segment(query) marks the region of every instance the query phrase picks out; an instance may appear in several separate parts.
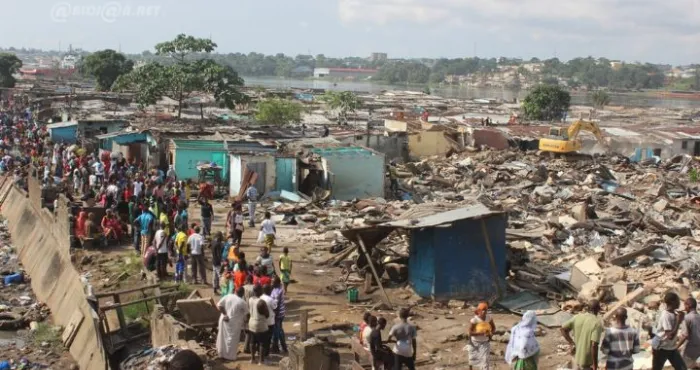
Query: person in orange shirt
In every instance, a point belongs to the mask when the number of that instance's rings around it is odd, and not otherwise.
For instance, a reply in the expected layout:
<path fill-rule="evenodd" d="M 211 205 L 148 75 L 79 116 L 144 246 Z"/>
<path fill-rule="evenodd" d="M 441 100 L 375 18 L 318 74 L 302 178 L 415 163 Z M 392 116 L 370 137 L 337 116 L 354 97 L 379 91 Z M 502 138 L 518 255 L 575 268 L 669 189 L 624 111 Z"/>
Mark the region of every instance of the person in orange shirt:
<path fill-rule="evenodd" d="M 248 273 L 247 265 L 245 261 L 245 256 L 242 252 L 239 257 L 238 263 L 237 263 L 233 273 L 234 279 L 234 284 L 236 289 L 244 286 Z"/>

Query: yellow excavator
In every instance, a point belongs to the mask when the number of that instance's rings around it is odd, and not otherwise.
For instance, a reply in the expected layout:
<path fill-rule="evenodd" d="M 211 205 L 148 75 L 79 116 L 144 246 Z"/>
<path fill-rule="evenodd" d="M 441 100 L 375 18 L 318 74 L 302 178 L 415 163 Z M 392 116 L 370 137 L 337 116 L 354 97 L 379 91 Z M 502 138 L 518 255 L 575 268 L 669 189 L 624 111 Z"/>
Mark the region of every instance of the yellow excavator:
<path fill-rule="evenodd" d="M 586 121 L 579 119 L 567 128 L 561 127 L 551 127 L 547 136 L 540 139 L 539 144 L 539 150 L 545 152 L 566 154 L 567 153 L 574 153 L 580 150 L 582 146 L 582 142 L 578 137 L 580 131 L 587 131 L 593 134 L 599 142 L 607 148 L 607 144 L 604 139 L 601 129 L 597 123 L 590 121 Z"/>

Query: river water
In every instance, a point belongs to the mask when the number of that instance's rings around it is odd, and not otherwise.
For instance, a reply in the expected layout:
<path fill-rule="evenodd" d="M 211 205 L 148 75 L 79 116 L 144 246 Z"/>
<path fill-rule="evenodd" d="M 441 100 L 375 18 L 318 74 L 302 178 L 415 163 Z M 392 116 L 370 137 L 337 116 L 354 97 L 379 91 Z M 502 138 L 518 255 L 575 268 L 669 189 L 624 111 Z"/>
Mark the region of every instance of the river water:
<path fill-rule="evenodd" d="M 425 86 L 417 85 L 394 85 L 361 81 L 342 81 L 338 82 L 323 80 L 308 80 L 267 77 L 243 77 L 247 86 L 258 86 L 268 88 L 292 88 L 315 89 L 377 93 L 386 90 L 417 91 L 423 91 Z M 523 99 L 528 92 L 524 90 L 517 91 L 501 88 L 478 88 L 459 86 L 444 86 L 431 89 L 431 94 L 447 98 L 470 99 L 503 99 L 509 101 L 516 99 Z M 611 105 L 617 105 L 633 107 L 682 108 L 700 108 L 700 100 L 676 99 L 662 98 L 639 94 L 611 94 Z M 587 104 L 587 96 L 583 94 L 573 94 L 571 103 L 575 105 Z"/>

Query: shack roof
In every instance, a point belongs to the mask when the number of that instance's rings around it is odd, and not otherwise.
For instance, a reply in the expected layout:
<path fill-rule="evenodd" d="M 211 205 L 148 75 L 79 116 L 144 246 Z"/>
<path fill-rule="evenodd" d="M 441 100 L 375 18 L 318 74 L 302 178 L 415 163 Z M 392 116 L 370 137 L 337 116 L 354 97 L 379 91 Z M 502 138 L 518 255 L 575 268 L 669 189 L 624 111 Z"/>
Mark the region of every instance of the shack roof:
<path fill-rule="evenodd" d="M 55 129 L 59 128 L 68 127 L 77 126 L 78 123 L 74 121 L 68 121 L 66 122 L 61 122 L 49 124 L 46 125 L 47 129 Z"/>
<path fill-rule="evenodd" d="M 454 222 L 456 221 L 470 219 L 480 219 L 489 216 L 504 213 L 499 211 L 493 211 L 481 204 L 474 205 L 449 211 L 415 219 L 408 219 L 389 222 L 378 225 L 382 227 L 399 228 L 412 229 L 429 227 L 433 227 Z"/>

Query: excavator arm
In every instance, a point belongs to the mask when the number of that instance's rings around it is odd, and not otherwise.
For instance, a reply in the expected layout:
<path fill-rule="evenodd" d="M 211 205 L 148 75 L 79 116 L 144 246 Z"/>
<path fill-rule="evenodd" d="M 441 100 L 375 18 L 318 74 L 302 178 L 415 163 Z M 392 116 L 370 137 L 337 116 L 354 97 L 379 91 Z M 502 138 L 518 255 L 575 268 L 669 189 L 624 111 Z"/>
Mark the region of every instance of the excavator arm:
<path fill-rule="evenodd" d="M 568 136 L 568 140 L 575 140 L 581 131 L 586 131 L 592 133 L 600 143 L 606 145 L 606 143 L 604 140 L 602 132 L 600 128 L 597 123 L 588 121 L 578 120 L 568 128 L 567 132 Z"/>

